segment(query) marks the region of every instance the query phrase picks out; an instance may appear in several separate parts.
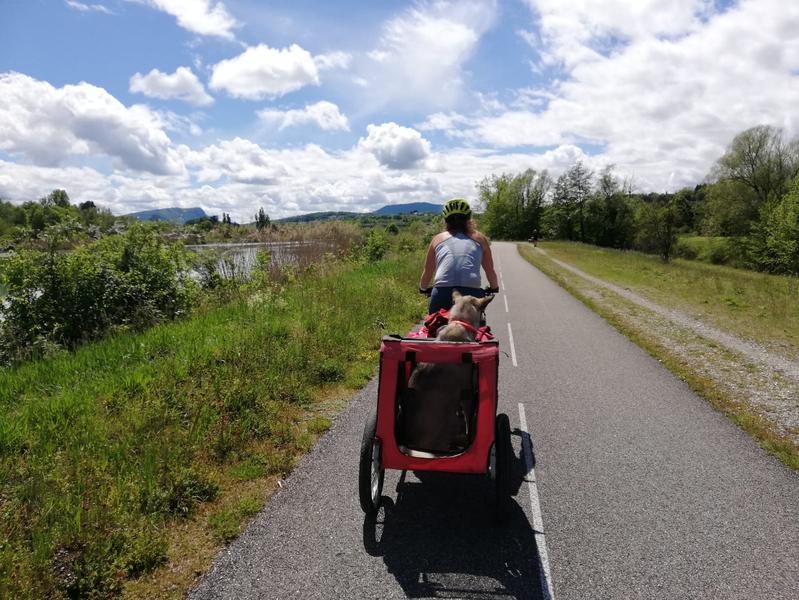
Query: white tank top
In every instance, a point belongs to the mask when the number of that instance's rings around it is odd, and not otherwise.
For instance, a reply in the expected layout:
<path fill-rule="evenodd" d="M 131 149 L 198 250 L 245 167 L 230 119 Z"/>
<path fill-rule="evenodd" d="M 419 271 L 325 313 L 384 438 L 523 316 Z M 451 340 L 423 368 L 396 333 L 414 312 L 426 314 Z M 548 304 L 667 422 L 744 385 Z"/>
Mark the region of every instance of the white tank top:
<path fill-rule="evenodd" d="M 482 245 L 465 234 L 459 233 L 446 239 L 438 244 L 435 249 L 436 267 L 434 286 L 439 287 L 468 287 L 479 288 L 481 283 Z"/>

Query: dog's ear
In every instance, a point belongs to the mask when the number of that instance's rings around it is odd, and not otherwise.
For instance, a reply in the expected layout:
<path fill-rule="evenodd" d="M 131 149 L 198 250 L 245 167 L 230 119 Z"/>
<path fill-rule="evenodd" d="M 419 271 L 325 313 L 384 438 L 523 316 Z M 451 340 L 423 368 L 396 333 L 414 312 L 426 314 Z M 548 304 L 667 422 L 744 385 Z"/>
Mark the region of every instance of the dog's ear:
<path fill-rule="evenodd" d="M 492 294 L 481 298 L 474 298 L 473 303 L 481 312 L 485 310 L 486 306 L 496 297 Z"/>
<path fill-rule="evenodd" d="M 462 294 L 456 289 L 452 291 L 452 296 L 453 304 L 462 298 Z"/>

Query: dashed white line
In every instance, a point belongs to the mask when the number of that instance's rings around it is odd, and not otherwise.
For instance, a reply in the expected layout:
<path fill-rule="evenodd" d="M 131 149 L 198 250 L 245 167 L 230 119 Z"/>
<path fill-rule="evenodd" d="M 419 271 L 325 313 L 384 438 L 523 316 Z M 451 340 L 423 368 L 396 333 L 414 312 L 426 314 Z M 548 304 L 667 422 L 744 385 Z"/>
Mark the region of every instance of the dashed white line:
<path fill-rule="evenodd" d="M 544 600 L 554 600 L 555 596 L 552 581 L 542 517 L 536 483 L 536 479 L 533 461 L 531 440 L 529 434 L 524 405 L 519 403 L 520 424 L 523 432 L 522 440 L 523 450 L 527 473 L 527 480 L 530 497 L 535 540 L 538 553 L 539 575 Z"/>
<path fill-rule="evenodd" d="M 513 366 L 516 367 L 518 366 L 517 361 L 513 336 L 510 322 L 508 322 L 508 327 L 509 343 L 511 351 L 511 357 Z"/>
<path fill-rule="evenodd" d="M 506 313 L 510 312 L 509 311 L 507 297 L 506 293 L 505 295 L 504 293 L 503 297 L 505 309 Z"/>
<path fill-rule="evenodd" d="M 504 282 L 504 280 L 501 274 L 500 275 L 500 282 L 502 289 L 503 292 L 507 291 L 506 290 Z"/>

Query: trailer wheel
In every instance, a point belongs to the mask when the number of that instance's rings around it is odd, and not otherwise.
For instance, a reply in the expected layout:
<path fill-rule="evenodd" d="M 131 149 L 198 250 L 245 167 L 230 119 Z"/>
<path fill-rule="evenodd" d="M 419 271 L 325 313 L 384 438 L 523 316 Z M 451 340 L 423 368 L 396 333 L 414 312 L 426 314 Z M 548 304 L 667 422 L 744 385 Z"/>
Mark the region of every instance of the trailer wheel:
<path fill-rule="evenodd" d="M 496 418 L 495 431 L 495 454 L 496 468 L 494 481 L 495 487 L 495 505 L 497 518 L 501 521 L 506 517 L 510 503 L 511 489 L 512 457 L 513 453 L 509 417 L 505 414 L 498 414 Z"/>
<path fill-rule="evenodd" d="M 359 468 L 359 498 L 362 509 L 369 516 L 376 515 L 380 507 L 381 497 L 385 470 L 381 463 L 381 450 L 380 443 L 376 436 L 376 413 L 372 413 L 366 421 L 361 442 Z"/>

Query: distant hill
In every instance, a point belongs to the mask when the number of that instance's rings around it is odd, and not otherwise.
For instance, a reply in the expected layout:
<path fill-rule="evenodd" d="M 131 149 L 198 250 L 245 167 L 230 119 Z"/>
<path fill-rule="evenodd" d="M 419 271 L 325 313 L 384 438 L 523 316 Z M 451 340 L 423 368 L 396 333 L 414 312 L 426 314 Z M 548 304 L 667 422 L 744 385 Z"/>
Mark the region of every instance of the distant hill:
<path fill-rule="evenodd" d="M 413 202 L 415 203 L 410 203 L 391 205 L 387 205 L 373 212 L 373 214 L 383 215 L 394 214 L 423 213 L 439 213 L 442 209 L 442 205 L 425 202 Z"/>
<path fill-rule="evenodd" d="M 359 213 L 339 211 L 326 211 L 322 212 L 315 212 L 273 220 L 276 222 L 290 223 L 318 221 L 351 219 L 360 216 L 364 216 L 364 213 Z"/>
<path fill-rule="evenodd" d="M 442 210 L 442 205 L 424 202 L 388 205 L 369 213 L 360 213 L 341 211 L 326 211 L 309 213 L 275 220 L 275 222 L 305 222 L 331 220 L 340 220 L 357 218 L 372 215 L 393 215 L 417 213 L 438 213 Z"/>
<path fill-rule="evenodd" d="M 131 217 L 144 221 L 166 221 L 175 224 L 184 224 L 188 221 L 208 216 L 201 207 L 185 208 L 170 207 L 172 208 L 155 209 L 136 212 L 125 215 Z"/>

